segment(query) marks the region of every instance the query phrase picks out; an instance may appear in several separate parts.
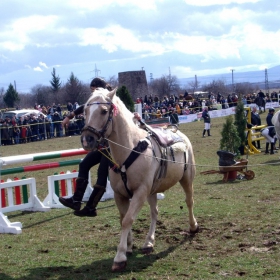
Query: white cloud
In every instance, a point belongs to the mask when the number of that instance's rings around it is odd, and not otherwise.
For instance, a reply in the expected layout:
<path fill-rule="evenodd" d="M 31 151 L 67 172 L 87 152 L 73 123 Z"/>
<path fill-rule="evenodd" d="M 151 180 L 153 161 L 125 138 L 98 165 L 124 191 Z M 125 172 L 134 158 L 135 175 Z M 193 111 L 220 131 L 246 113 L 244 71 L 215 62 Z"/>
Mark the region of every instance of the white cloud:
<path fill-rule="evenodd" d="M 108 7 L 115 8 L 119 6 L 122 7 L 127 8 L 127 6 L 134 6 L 137 8 L 144 10 L 156 9 L 156 2 L 160 2 L 161 1 L 153 0 L 140 0 L 142 1 L 136 0 L 108 0 L 96 1 L 95 0 L 94 5 L 92 0 L 69 0 L 69 5 L 76 8 L 77 6 L 80 8 L 88 10 L 97 10 L 102 8 L 106 8 L 107 9 Z"/>
<path fill-rule="evenodd" d="M 48 66 L 45 64 L 47 63 L 39 62 L 39 65 L 47 69 L 48 69 Z"/>
<path fill-rule="evenodd" d="M 0 31 L 0 40 L 4 39 L 4 43 L 1 43 L 2 49 L 6 49 L 12 51 L 20 51 L 24 49 L 26 45 L 33 44 L 34 37 L 34 33 L 43 32 L 52 28 L 53 28 L 57 18 L 54 16 L 41 16 L 33 15 L 35 16 L 30 16 L 17 19 L 15 21 L 8 24 Z"/>
<path fill-rule="evenodd" d="M 220 5 L 237 4 L 252 3 L 256 3 L 262 1 L 260 0 L 185 0 L 185 3 L 189 5 L 198 6 L 207 6 Z"/>
<path fill-rule="evenodd" d="M 142 52 L 162 53 L 167 49 L 159 43 L 151 41 L 150 42 L 141 40 L 141 36 L 137 36 L 136 32 L 123 28 L 118 25 L 114 25 L 101 29 L 93 28 L 89 28 L 80 31 L 80 37 L 81 41 L 80 44 L 84 46 L 91 45 L 99 45 L 105 50 L 109 53 L 115 52 L 118 50 L 123 50 L 133 52 L 133 53 Z"/>
<path fill-rule="evenodd" d="M 5 62 L 9 61 L 9 58 L 6 56 L 2 54 L 0 54 L 0 61 L 1 63 L 5 63 Z"/>
<path fill-rule="evenodd" d="M 43 72 L 43 71 L 39 66 L 32 69 L 35 71 L 38 72 Z"/>

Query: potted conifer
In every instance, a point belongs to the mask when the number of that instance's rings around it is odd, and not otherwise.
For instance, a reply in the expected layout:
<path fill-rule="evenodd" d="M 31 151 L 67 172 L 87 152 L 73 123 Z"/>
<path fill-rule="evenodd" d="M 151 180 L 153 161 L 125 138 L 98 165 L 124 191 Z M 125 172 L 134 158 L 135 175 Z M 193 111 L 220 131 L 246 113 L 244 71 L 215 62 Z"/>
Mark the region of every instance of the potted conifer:
<path fill-rule="evenodd" d="M 244 104 L 243 104 L 241 96 L 239 95 L 238 101 L 237 105 L 235 109 L 235 120 L 234 124 L 235 124 L 240 141 L 239 151 L 241 155 L 244 155 L 244 151 L 246 143 L 247 138 L 246 135 L 247 119 L 245 115 Z"/>
<path fill-rule="evenodd" d="M 234 122 L 233 116 L 228 116 L 225 123 L 223 124 L 223 128 L 221 132 L 220 149 L 217 153 L 219 157 L 219 166 L 230 166 L 236 163 L 237 162 L 233 159 L 241 154 L 240 153 L 239 149 L 241 145 L 241 140 L 236 126 Z M 229 173 L 228 180 L 235 180 L 237 175 L 237 171 L 230 171 Z"/>

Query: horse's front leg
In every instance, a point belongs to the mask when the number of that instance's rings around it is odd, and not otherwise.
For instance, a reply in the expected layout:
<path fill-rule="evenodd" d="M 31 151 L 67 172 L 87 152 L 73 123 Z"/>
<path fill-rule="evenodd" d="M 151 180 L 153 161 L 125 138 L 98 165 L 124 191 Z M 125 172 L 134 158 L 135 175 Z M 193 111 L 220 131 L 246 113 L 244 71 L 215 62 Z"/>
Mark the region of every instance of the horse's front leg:
<path fill-rule="evenodd" d="M 132 252 L 132 233 L 131 231 L 132 225 L 137 215 L 141 209 L 146 199 L 146 196 L 140 195 L 135 192 L 130 202 L 128 209 L 125 214 L 121 220 L 121 233 L 120 242 L 118 246 L 117 251 L 112 268 L 113 272 L 122 271 L 126 267 L 127 259 L 127 252 Z M 120 201 L 115 197 L 115 199 L 121 214 L 121 218 L 124 213 L 124 209 L 119 205 Z"/>
<path fill-rule="evenodd" d="M 149 231 L 146 237 L 145 242 L 142 248 L 143 255 L 144 254 L 150 254 L 153 250 L 155 243 L 155 236 L 156 224 L 158 215 L 157 200 L 157 194 L 152 194 L 154 195 L 150 195 L 147 200 L 150 206 L 150 215 L 151 221 Z"/>

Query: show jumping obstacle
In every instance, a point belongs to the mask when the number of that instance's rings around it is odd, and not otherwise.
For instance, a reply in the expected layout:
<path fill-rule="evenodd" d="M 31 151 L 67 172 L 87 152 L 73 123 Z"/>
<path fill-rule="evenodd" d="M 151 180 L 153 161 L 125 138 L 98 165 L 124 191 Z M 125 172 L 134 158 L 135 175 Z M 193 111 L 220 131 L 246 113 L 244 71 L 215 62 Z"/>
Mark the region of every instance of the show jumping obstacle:
<path fill-rule="evenodd" d="M 13 181 L 9 179 L 5 182 L 1 179 L 0 188 L 0 233 L 9 233 L 18 234 L 22 232 L 21 230 L 22 226 L 20 222 L 12 223 L 2 214 L 4 213 L 21 210 L 24 211 L 47 211 L 53 208 L 65 208 L 58 200 L 58 196 L 72 196 L 75 190 L 75 179 L 79 173 L 74 170 L 73 172 L 67 171 L 66 173 L 62 172 L 48 177 L 48 194 L 42 203 L 38 198 L 36 190 L 36 182 L 35 178 L 27 178 L 18 179 L 16 176 Z M 2 165 L 10 165 L 19 163 L 35 161 L 54 158 L 67 157 L 81 155 L 88 153 L 88 152 L 82 149 L 74 149 L 56 152 L 52 152 L 6 157 L 0 158 L 0 175 L 4 175 L 41 170 L 52 168 L 62 167 L 79 164 L 82 159 L 59 162 L 54 162 L 6 169 L 2 169 Z M 104 201 L 113 198 L 113 193 L 109 180 L 107 183 L 107 189 L 101 200 Z M 89 173 L 89 183 L 82 201 L 87 201 L 92 191 L 90 176 Z"/>
<path fill-rule="evenodd" d="M 6 182 L 1 181 L 0 187 L 1 191 L 0 220 L 0 233 L 9 233 L 18 234 L 22 232 L 22 223 L 18 222 L 11 223 L 3 213 L 21 210 L 30 211 L 40 211 L 44 212 L 50 210 L 50 208 L 43 205 L 40 201 L 37 196 L 36 189 L 36 183 L 34 178 L 24 179 L 20 180 L 16 177 L 14 181 L 9 180 Z M 23 197 L 23 199 L 20 198 Z"/>

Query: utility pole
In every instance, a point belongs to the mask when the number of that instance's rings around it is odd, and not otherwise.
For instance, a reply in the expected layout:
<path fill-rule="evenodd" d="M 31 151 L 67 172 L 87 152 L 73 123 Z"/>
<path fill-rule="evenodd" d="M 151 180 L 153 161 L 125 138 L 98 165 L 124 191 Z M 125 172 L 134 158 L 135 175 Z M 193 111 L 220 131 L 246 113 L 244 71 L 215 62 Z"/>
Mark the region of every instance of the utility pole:
<path fill-rule="evenodd" d="M 14 86 L 16 92 L 16 81 L 14 81 Z"/>
<path fill-rule="evenodd" d="M 234 76 L 233 75 L 234 69 L 231 69 L 232 73 L 232 92 L 234 92 L 235 91 L 234 86 Z"/>
<path fill-rule="evenodd" d="M 269 93 L 269 89 L 268 76 L 267 69 L 265 69 L 265 89 L 266 93 L 270 94 Z"/>
<path fill-rule="evenodd" d="M 150 82 L 154 81 L 153 80 L 153 75 L 154 74 L 150 73 Z"/>
<path fill-rule="evenodd" d="M 95 77 L 99 77 L 98 76 L 99 71 L 101 74 L 101 70 L 98 70 L 96 66 L 96 63 L 95 66 L 95 70 L 94 68 L 95 76 Z"/>
<path fill-rule="evenodd" d="M 195 91 L 197 88 L 197 75 L 195 75 Z"/>

